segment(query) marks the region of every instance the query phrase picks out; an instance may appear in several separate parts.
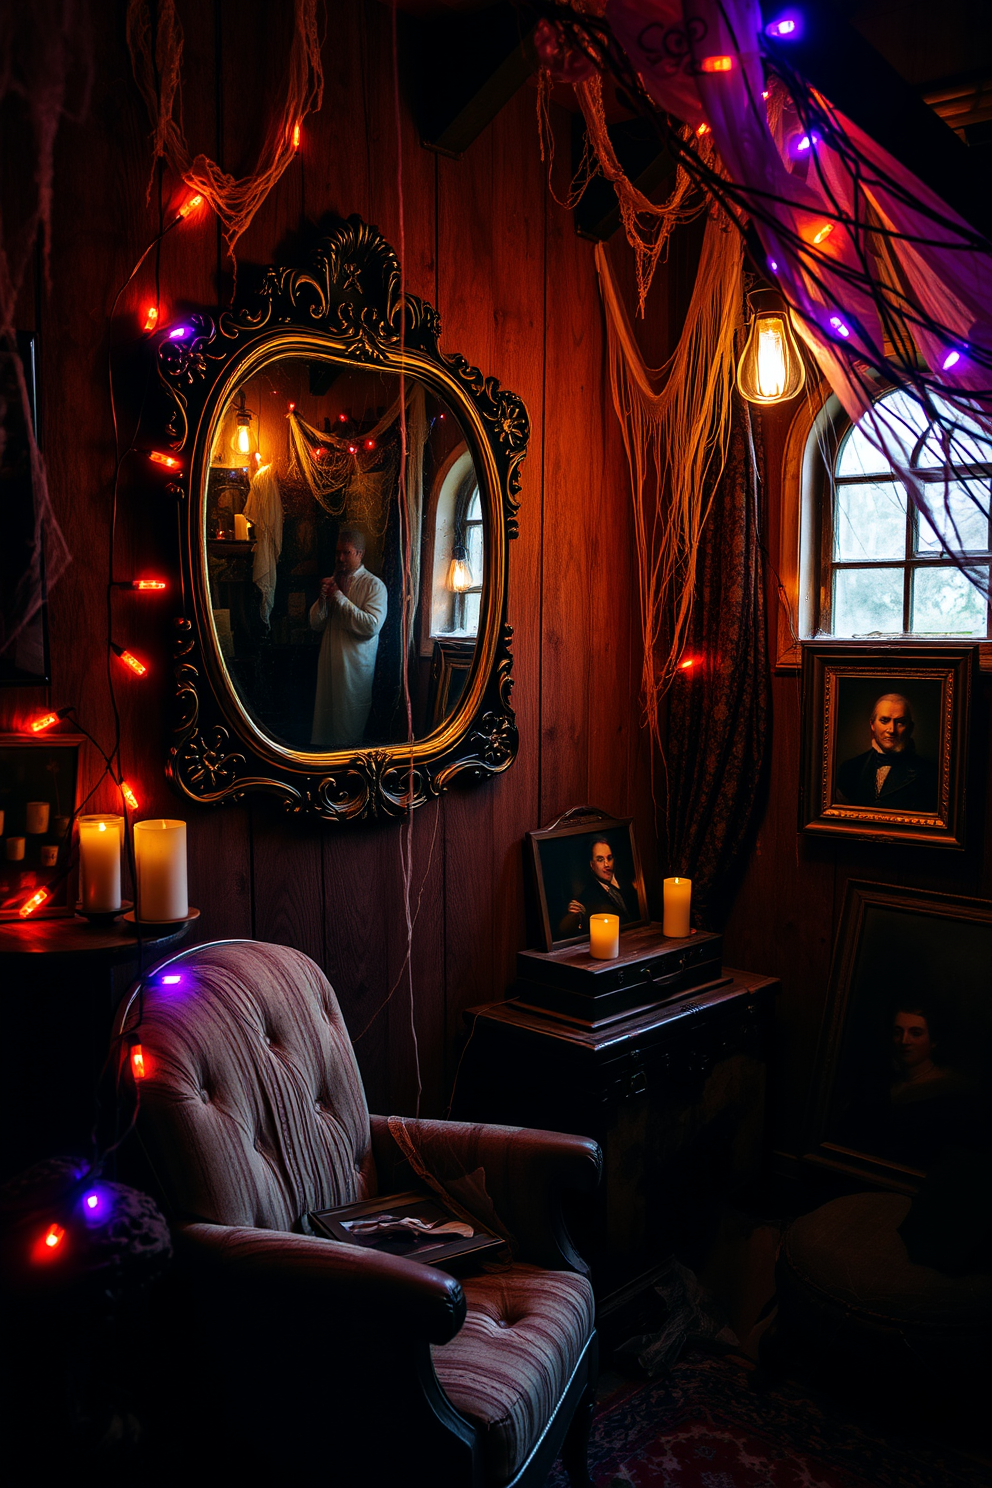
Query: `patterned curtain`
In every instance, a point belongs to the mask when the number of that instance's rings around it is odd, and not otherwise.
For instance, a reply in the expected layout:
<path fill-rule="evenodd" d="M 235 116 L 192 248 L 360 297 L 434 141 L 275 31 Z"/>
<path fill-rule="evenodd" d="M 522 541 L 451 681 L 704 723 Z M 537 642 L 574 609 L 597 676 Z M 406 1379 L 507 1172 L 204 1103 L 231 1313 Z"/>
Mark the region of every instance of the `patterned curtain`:
<path fill-rule="evenodd" d="M 733 871 L 755 816 L 770 725 L 770 696 L 758 497 L 762 451 L 746 403 L 734 397 L 730 445 L 697 557 L 697 592 L 684 659 L 693 658 L 693 667 L 680 671 L 670 690 L 667 738 L 669 872 L 687 875 L 693 882 L 693 919 L 698 927 L 712 928 L 724 915 L 735 880 Z"/>

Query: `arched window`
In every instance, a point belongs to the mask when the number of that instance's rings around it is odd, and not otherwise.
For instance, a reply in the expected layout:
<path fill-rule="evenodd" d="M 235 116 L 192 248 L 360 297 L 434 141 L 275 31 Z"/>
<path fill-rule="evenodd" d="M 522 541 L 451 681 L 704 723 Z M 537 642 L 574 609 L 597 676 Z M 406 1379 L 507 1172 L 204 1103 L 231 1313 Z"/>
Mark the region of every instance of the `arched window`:
<path fill-rule="evenodd" d="M 961 553 L 987 591 L 990 560 L 990 489 L 992 485 L 992 442 L 975 424 L 949 408 L 941 411 L 955 419 L 957 428 L 947 448 L 919 402 L 895 389 L 876 399 L 875 414 L 897 437 L 907 463 L 923 484 L 937 530 L 921 517 L 899 477 L 864 432 L 864 420 L 853 426 L 838 414 L 836 400 L 830 400 L 809 437 L 805 467 L 806 487 L 803 544 L 809 604 L 804 633 L 849 637 L 904 634 L 925 637 L 986 637 L 991 634 L 989 602 L 949 556 L 949 547 Z"/>

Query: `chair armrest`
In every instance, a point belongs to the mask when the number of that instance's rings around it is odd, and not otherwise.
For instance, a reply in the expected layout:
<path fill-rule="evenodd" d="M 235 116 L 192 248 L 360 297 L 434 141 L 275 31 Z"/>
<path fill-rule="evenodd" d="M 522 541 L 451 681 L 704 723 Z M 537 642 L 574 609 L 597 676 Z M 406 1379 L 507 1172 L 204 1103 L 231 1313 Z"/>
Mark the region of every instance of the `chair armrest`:
<path fill-rule="evenodd" d="M 603 1156 L 597 1143 L 590 1138 L 544 1130 L 484 1124 L 392 1118 L 400 1123 L 427 1170 L 445 1185 L 482 1170 L 486 1191 L 499 1221 L 512 1236 L 523 1258 L 554 1268 L 588 1272 L 588 1267 L 572 1246 L 561 1211 L 561 1191 L 568 1189 L 591 1193 L 599 1183 Z M 409 1186 L 410 1172 L 404 1153 L 389 1130 L 387 1117 L 371 1117 L 372 1146 L 382 1192 Z M 452 1193 L 465 1204 L 464 1191 L 455 1187 Z"/>
<path fill-rule="evenodd" d="M 179 1224 L 172 1228 L 178 1262 L 196 1271 L 200 1284 L 244 1285 L 276 1295 L 281 1305 L 297 1304 L 311 1316 L 326 1305 L 332 1308 L 336 1325 L 352 1323 L 443 1344 L 455 1336 L 466 1316 L 466 1301 L 460 1284 L 454 1277 L 422 1263 L 324 1239 L 271 1230 L 200 1223 Z"/>

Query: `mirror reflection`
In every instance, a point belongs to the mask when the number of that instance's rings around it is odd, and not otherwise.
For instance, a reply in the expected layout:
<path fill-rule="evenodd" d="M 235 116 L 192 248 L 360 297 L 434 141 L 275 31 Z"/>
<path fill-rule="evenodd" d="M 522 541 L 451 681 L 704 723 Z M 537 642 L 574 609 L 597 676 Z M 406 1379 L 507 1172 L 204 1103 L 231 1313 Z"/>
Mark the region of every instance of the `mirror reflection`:
<path fill-rule="evenodd" d="M 428 735 L 450 715 L 462 695 L 474 658 L 484 580 L 485 517 L 474 460 L 454 412 L 425 382 L 406 376 L 404 430 L 399 376 L 323 358 L 282 357 L 263 366 L 238 387 L 219 420 L 210 459 L 203 536 L 216 644 L 234 690 L 253 721 L 275 742 L 302 752 L 352 751 Z"/>

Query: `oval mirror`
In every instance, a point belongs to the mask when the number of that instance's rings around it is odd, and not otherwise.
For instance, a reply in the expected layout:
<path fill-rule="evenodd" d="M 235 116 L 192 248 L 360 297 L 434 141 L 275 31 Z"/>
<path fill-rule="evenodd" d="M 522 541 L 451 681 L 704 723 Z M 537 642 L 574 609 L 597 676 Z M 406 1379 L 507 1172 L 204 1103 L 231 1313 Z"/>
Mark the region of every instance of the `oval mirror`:
<path fill-rule="evenodd" d="M 218 320 L 196 315 L 162 341 L 159 370 L 173 403 L 170 447 L 184 468 L 176 488 L 186 499 L 183 557 L 189 613 L 181 623 L 177 671 L 179 715 L 168 771 L 178 788 L 201 802 L 240 799 L 249 789 L 276 792 L 290 809 L 343 820 L 401 812 L 443 790 L 455 779 L 478 780 L 508 767 L 516 753 L 506 609 L 508 539 L 515 534 L 516 493 L 529 430 L 523 403 L 464 361 L 438 351 L 438 317 L 429 305 L 400 291 L 399 264 L 377 232 L 353 217 L 325 240 L 304 269 L 268 269 L 258 299 Z"/>

